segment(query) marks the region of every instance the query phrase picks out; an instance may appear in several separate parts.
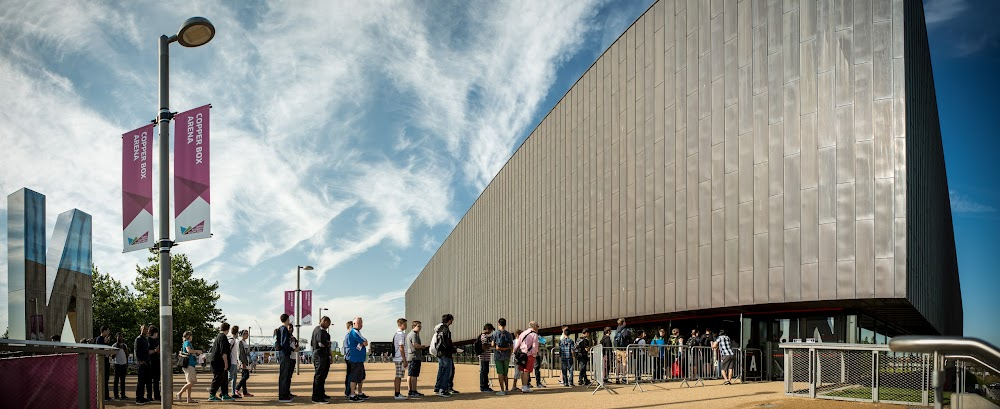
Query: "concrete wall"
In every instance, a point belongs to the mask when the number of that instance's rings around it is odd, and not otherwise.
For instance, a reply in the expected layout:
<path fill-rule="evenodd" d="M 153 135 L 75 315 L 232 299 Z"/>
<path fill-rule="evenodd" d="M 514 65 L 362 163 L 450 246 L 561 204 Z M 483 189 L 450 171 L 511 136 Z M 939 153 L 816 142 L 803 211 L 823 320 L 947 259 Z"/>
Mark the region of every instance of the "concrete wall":
<path fill-rule="evenodd" d="M 532 132 L 437 251 L 406 294 L 407 317 L 432 327 L 444 312 L 456 315 L 455 339 L 472 339 L 484 324 L 505 316 L 514 328 L 524 328 L 529 320 L 538 320 L 543 328 L 693 310 L 822 300 L 903 299 L 908 296 L 907 236 L 907 66 L 904 54 L 903 0 L 713 1 L 660 0 L 635 22 L 592 66 Z"/>

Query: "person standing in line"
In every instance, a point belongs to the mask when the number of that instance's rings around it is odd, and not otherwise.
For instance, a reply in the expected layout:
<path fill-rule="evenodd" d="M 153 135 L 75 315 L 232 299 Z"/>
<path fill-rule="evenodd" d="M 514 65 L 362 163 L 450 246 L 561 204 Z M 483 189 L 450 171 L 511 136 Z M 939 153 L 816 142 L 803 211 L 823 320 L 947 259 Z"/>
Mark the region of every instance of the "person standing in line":
<path fill-rule="evenodd" d="M 227 335 L 230 329 L 230 324 L 223 322 L 220 327 L 220 331 L 209 350 L 212 357 L 210 364 L 212 369 L 213 378 L 210 389 L 209 401 L 230 401 L 235 400 L 228 394 L 228 369 L 232 363 L 231 360 L 231 349 Z M 221 399 L 215 395 L 221 388 Z"/>
<path fill-rule="evenodd" d="M 116 398 L 120 400 L 127 400 L 125 385 L 125 379 L 127 374 L 129 350 L 125 341 L 124 334 L 119 331 L 116 335 L 116 341 L 112 346 L 118 349 L 116 353 L 112 357 L 114 365 L 114 393 Z"/>
<path fill-rule="evenodd" d="M 726 335 L 724 329 L 719 329 L 719 335 L 713 343 L 712 345 L 713 349 L 718 350 L 721 357 L 721 361 L 720 368 L 722 375 L 725 380 L 724 385 L 732 385 L 733 367 L 735 355 L 731 343 L 731 339 Z"/>
<path fill-rule="evenodd" d="M 561 383 L 562 386 L 571 387 L 573 386 L 573 355 L 575 344 L 571 337 L 569 335 L 569 326 L 562 326 L 562 332 L 561 339 L 559 343 L 559 354 L 561 362 L 561 372 L 562 376 Z M 541 380 L 536 377 L 536 383 L 541 384 Z"/>
<path fill-rule="evenodd" d="M 105 359 L 103 365 L 104 370 L 103 385 L 105 400 L 111 400 L 111 398 L 109 384 L 111 373 L 111 361 L 112 357 L 109 356 L 108 359 Z M 100 329 L 100 335 L 96 338 L 95 343 L 96 344 L 104 346 L 112 346 L 112 341 L 110 337 L 110 329 L 107 325 L 103 325 Z"/>
<path fill-rule="evenodd" d="M 147 331 L 148 335 L 147 340 L 149 350 L 150 362 L 146 386 L 146 395 L 149 400 L 157 402 L 161 401 L 160 377 L 160 357 L 159 334 L 158 329 L 154 326 L 150 324 Z"/>
<path fill-rule="evenodd" d="M 506 329 L 506 322 L 505 318 L 498 318 L 499 329 L 494 332 L 491 337 L 491 344 L 493 351 L 493 359 L 497 374 L 500 391 L 496 393 L 499 396 L 505 396 L 509 391 L 509 383 L 508 376 L 510 356 L 514 338 Z"/>
<path fill-rule="evenodd" d="M 629 361 L 627 351 L 627 347 L 632 341 L 633 332 L 627 327 L 625 318 L 619 318 L 617 322 L 618 326 L 615 333 L 614 342 L 618 381 L 619 384 L 624 383 L 624 374 L 627 374 Z"/>
<path fill-rule="evenodd" d="M 454 318 L 452 314 L 444 314 L 440 323 L 435 328 L 435 336 L 438 338 L 436 347 L 438 355 L 438 371 L 435 384 L 435 392 L 437 396 L 447 398 L 458 391 L 453 390 L 454 366 L 453 355 L 457 351 L 452 342 L 450 327 L 454 323 Z"/>
<path fill-rule="evenodd" d="M 404 317 L 397 319 L 397 332 L 394 334 L 392 343 L 393 347 L 393 362 L 395 367 L 394 390 L 394 400 L 406 400 L 409 396 L 401 394 L 401 388 L 402 380 L 406 374 L 406 370 L 409 364 L 409 360 L 407 355 L 406 338 L 406 333 L 407 321 Z"/>
<path fill-rule="evenodd" d="M 196 355 L 202 354 L 202 351 L 194 348 L 192 344 L 193 335 L 193 331 L 187 331 L 183 333 L 182 353 L 187 354 L 187 366 L 183 367 L 183 370 L 186 383 L 181 388 L 177 394 L 178 401 L 180 401 L 185 391 L 187 392 L 187 403 L 198 403 L 191 399 L 192 390 L 197 380 L 197 375 L 196 370 L 197 360 Z"/>
<path fill-rule="evenodd" d="M 428 347 L 421 344 L 421 340 L 419 335 L 422 325 L 421 321 L 414 321 L 412 325 L 412 329 L 406 338 L 406 355 L 409 360 L 407 371 L 409 391 L 407 396 L 412 399 L 424 397 L 424 394 L 417 392 L 417 383 L 420 373 L 421 365 L 424 358 L 423 350 Z"/>
<path fill-rule="evenodd" d="M 360 334 L 363 327 L 363 321 L 362 317 L 355 317 L 353 327 L 348 336 L 348 353 L 347 360 L 351 362 L 351 368 L 350 372 L 351 380 L 351 394 L 349 398 L 350 402 L 355 403 L 365 401 L 370 398 L 363 393 L 363 383 L 366 377 L 365 366 L 364 366 L 367 356 L 367 351 L 368 341 Z"/>
<path fill-rule="evenodd" d="M 524 332 L 520 329 L 516 329 L 514 333 L 514 341 L 512 344 L 512 359 L 516 356 L 516 352 L 519 346 L 520 335 Z M 515 368 L 515 373 L 513 377 L 513 383 L 512 390 L 518 389 L 517 382 L 521 379 L 522 371 L 522 367 L 516 363 L 516 360 L 514 360 Z"/>
<path fill-rule="evenodd" d="M 608 384 L 610 369 L 612 363 L 613 349 L 613 339 L 611 335 L 611 327 L 605 327 L 603 331 L 603 336 L 599 342 L 602 347 L 602 358 L 604 362 L 603 379 L 604 384 Z"/>
<path fill-rule="evenodd" d="M 651 342 L 655 349 L 655 353 L 653 361 L 653 380 L 664 380 L 664 366 L 666 351 L 667 340 L 665 338 L 666 330 L 663 328 L 659 328 L 657 334 Z"/>
<path fill-rule="evenodd" d="M 142 406 L 150 401 L 145 396 L 146 386 L 149 381 L 150 362 L 149 351 L 149 346 L 147 338 L 147 333 L 148 329 L 146 325 L 140 326 L 140 334 L 134 339 L 134 358 L 138 369 L 136 389 L 136 399 L 135 403 Z"/>
<path fill-rule="evenodd" d="M 346 330 L 344 338 L 341 344 L 341 350 L 346 367 L 345 374 L 345 398 L 350 398 L 351 392 L 350 380 L 351 378 L 351 364 L 349 360 L 347 360 L 348 352 L 348 339 L 353 328 L 353 321 L 346 321 Z"/>
<path fill-rule="evenodd" d="M 313 364 L 315 369 L 312 390 L 312 402 L 319 404 L 326 404 L 330 402 L 330 397 L 326 394 L 325 387 L 325 383 L 329 373 L 331 354 L 331 341 L 328 329 L 331 324 L 331 319 L 325 316 L 320 319 L 320 324 L 314 328 L 311 338 L 311 346 L 313 350 Z"/>
<path fill-rule="evenodd" d="M 290 391 L 291 379 L 295 363 L 292 356 L 292 350 L 291 333 L 288 327 L 290 317 L 286 314 L 281 314 L 280 317 L 281 324 L 278 328 L 278 351 L 277 351 L 279 363 L 278 392 L 278 401 L 282 403 L 287 403 L 292 402 L 293 397 Z"/>
<path fill-rule="evenodd" d="M 590 352 L 592 345 L 588 328 L 584 328 L 582 331 L 581 336 L 578 340 L 575 347 L 577 356 L 577 361 L 579 368 L 579 386 L 589 386 L 591 382 L 588 377 L 587 372 L 588 366 L 590 359 Z M 571 375 L 571 384 L 572 382 L 572 373 Z"/>
<path fill-rule="evenodd" d="M 706 347 L 701 350 L 703 355 L 704 371 L 703 373 L 707 374 L 711 377 L 718 377 L 714 370 L 718 369 L 715 361 L 716 355 L 712 347 L 715 341 L 715 335 L 713 334 L 711 329 L 706 329 L 701 339 L 701 346 Z"/>
<path fill-rule="evenodd" d="M 490 323 L 486 323 L 483 328 L 483 332 L 479 335 L 479 342 L 482 348 L 478 356 L 480 365 L 480 391 L 483 392 L 493 393 L 495 392 L 489 385 L 490 358 L 492 354 L 491 347 L 492 334 L 496 328 Z"/>
<path fill-rule="evenodd" d="M 231 363 L 227 369 L 229 386 L 232 393 L 231 396 L 234 398 L 242 398 L 239 393 L 237 388 L 238 378 L 238 373 L 240 372 L 238 356 L 239 350 L 239 326 L 235 325 L 231 327 L 230 332 L 227 336 L 227 342 L 229 343 L 231 352 L 229 362 Z"/>
<path fill-rule="evenodd" d="M 550 354 L 545 351 L 551 351 L 546 349 L 547 338 L 539 335 L 538 338 L 539 344 L 539 348 L 534 367 L 535 386 L 539 388 L 546 388 L 547 386 L 543 383 L 541 375 L 541 368 L 547 359 Z M 532 387 L 531 378 L 530 373 L 527 386 L 530 388 Z M 536 333 L 537 335 L 537 328 Z"/>
<path fill-rule="evenodd" d="M 236 358 L 232 366 L 238 367 L 238 371 L 241 375 L 241 379 L 234 389 L 234 394 L 239 394 L 240 397 L 254 397 L 248 391 L 247 386 L 247 382 L 249 378 L 253 361 L 248 341 L 249 335 L 249 330 L 241 330 L 239 334 L 240 338 L 236 344 Z"/>
<path fill-rule="evenodd" d="M 700 378 L 701 364 L 700 365 L 701 355 L 697 348 L 701 346 L 701 339 L 700 332 L 696 329 L 692 329 L 690 337 L 687 339 L 686 344 L 688 353 L 687 360 L 688 376 L 693 379 Z"/>
<path fill-rule="evenodd" d="M 527 330 L 520 335 L 515 343 L 515 350 L 523 353 L 527 355 L 526 363 L 523 367 L 519 368 L 521 374 L 522 385 L 521 389 L 522 393 L 529 393 L 533 392 L 529 386 L 529 377 L 535 366 L 539 352 L 539 337 L 537 333 L 538 325 L 535 321 L 531 321 Z"/>

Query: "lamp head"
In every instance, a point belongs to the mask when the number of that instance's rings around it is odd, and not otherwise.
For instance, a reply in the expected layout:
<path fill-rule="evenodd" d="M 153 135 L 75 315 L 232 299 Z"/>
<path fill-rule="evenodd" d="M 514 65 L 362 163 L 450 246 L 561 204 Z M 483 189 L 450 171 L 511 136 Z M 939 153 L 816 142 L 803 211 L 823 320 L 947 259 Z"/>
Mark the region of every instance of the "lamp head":
<path fill-rule="evenodd" d="M 192 17 L 187 19 L 179 30 L 176 36 L 177 40 L 182 46 L 189 47 L 197 47 L 205 44 L 212 40 L 215 34 L 215 29 L 213 25 L 208 19 L 201 17 Z"/>
<path fill-rule="evenodd" d="M 311 266 L 305 266 L 301 268 L 304 270 L 311 270 L 315 269 Z"/>

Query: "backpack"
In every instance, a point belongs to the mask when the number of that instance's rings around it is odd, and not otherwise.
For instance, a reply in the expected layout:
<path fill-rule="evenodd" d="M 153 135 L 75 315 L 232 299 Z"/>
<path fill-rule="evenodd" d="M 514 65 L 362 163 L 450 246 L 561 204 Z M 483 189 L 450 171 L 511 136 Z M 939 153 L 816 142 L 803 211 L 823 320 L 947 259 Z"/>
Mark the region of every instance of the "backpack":
<path fill-rule="evenodd" d="M 624 348 L 628 346 L 631 335 L 631 330 L 627 328 L 623 328 L 623 329 L 615 334 L 614 341 L 614 347 Z"/>
<path fill-rule="evenodd" d="M 274 329 L 274 347 L 276 351 L 280 350 L 281 346 L 280 345 L 280 333 L 281 327 Z"/>
<path fill-rule="evenodd" d="M 473 345 L 473 350 L 476 356 L 477 355 L 482 355 L 484 352 L 484 346 L 482 340 L 482 336 L 478 337 L 480 338 L 477 338 Z"/>
<path fill-rule="evenodd" d="M 217 350 L 218 338 L 212 344 L 210 348 L 207 352 L 203 354 L 204 362 L 209 363 L 214 362 L 214 360 Z"/>
<path fill-rule="evenodd" d="M 587 352 L 586 348 L 584 344 L 587 338 L 582 338 L 577 341 L 575 348 L 575 356 L 578 361 L 582 361 L 587 359 Z"/>
<path fill-rule="evenodd" d="M 511 334 L 507 331 L 503 330 L 494 338 L 496 343 L 496 348 L 509 348 L 512 346 L 513 338 Z"/>
<path fill-rule="evenodd" d="M 528 354 L 531 350 L 530 345 L 527 352 L 523 352 L 519 346 L 515 352 L 514 355 L 516 365 L 520 367 L 526 367 L 528 359 Z M 528 334 L 532 333 L 534 331 L 527 331 L 520 337 L 520 341 L 523 345 L 524 340 Z"/>
<path fill-rule="evenodd" d="M 440 328 L 442 324 L 438 324 L 434 329 L 435 333 L 432 337 L 430 345 L 428 350 L 431 355 L 436 356 L 440 356 L 439 345 L 441 341 Z"/>

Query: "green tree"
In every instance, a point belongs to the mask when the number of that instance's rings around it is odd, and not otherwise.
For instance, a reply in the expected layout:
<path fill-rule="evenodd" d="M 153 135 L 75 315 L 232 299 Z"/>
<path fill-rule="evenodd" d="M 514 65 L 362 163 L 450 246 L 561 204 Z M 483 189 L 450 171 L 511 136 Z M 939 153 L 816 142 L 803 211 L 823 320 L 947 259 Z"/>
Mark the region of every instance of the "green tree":
<path fill-rule="evenodd" d="M 217 291 L 219 287 L 218 282 L 210 283 L 203 278 L 194 278 L 194 269 L 185 254 L 173 254 L 171 262 L 172 270 L 171 292 L 173 321 L 173 332 L 172 337 L 175 351 L 180 348 L 183 331 L 192 330 L 196 344 L 203 345 L 208 344 L 218 332 L 213 324 L 224 321 L 225 317 L 217 306 L 219 298 Z M 159 255 L 155 253 L 147 260 L 153 264 L 146 267 L 137 267 L 137 276 L 133 285 L 138 293 L 134 306 L 140 322 L 159 324 Z"/>
<path fill-rule="evenodd" d="M 101 325 L 108 325 L 112 332 L 112 338 L 116 332 L 122 332 L 128 340 L 138 334 L 139 327 L 139 318 L 135 308 L 136 302 L 136 296 L 128 287 L 109 275 L 101 273 L 96 265 L 92 265 L 94 336 L 99 335 Z"/>

